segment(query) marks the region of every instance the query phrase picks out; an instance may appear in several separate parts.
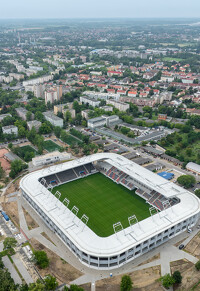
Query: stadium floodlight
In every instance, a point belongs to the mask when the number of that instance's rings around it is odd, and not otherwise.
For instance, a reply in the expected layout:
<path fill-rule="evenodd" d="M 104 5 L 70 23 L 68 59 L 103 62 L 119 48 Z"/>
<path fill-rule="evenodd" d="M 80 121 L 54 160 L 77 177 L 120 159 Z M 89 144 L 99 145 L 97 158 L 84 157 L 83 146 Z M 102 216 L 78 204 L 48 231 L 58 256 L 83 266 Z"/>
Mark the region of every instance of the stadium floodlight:
<path fill-rule="evenodd" d="M 61 193 L 59 191 L 55 191 L 57 192 L 53 195 L 57 198 L 56 204 L 56 206 L 61 196 Z"/>
<path fill-rule="evenodd" d="M 80 209 L 75 206 L 72 207 L 71 212 L 69 213 L 69 215 L 72 213 L 74 214 L 74 218 L 75 218 L 75 216 L 77 216 L 79 210 Z M 73 220 L 74 220 L 74 219 Z"/>
<path fill-rule="evenodd" d="M 84 230 L 85 226 L 85 224 L 86 226 L 89 220 L 89 217 L 84 214 L 83 214 L 81 218 L 81 220 L 84 224 L 82 231 Z"/>
<path fill-rule="evenodd" d="M 44 186 L 46 185 L 44 184 L 48 184 L 47 183 L 44 177 L 40 180 L 41 185 Z"/>
<path fill-rule="evenodd" d="M 129 225 L 132 226 L 133 226 L 133 225 L 138 223 L 138 219 L 137 219 L 136 215 L 131 215 L 133 216 L 128 217 Z"/>
<path fill-rule="evenodd" d="M 52 184 L 49 184 L 47 188 L 49 190 L 51 191 L 49 192 L 52 192 L 53 188 Z"/>
<path fill-rule="evenodd" d="M 166 200 L 162 202 L 163 208 L 163 210 L 165 210 L 170 207 L 171 207 L 171 205 L 169 201 L 170 200 Z"/>
<path fill-rule="evenodd" d="M 149 208 L 150 214 L 152 217 L 156 214 L 158 213 L 158 212 L 157 208 L 156 208 L 152 206 L 152 207 Z"/>
<path fill-rule="evenodd" d="M 56 199 L 60 199 L 61 195 L 62 194 L 58 191 L 57 190 L 54 196 L 58 198 Z"/>
<path fill-rule="evenodd" d="M 70 199 L 69 201 L 66 197 L 63 201 L 63 204 L 67 207 L 65 208 L 64 209 L 63 214 L 66 210 L 66 208 L 68 208 L 70 201 Z"/>
<path fill-rule="evenodd" d="M 122 226 L 121 222 L 116 222 L 118 223 L 113 224 L 113 228 L 115 233 L 116 234 L 122 230 L 123 230 L 123 226 Z"/>

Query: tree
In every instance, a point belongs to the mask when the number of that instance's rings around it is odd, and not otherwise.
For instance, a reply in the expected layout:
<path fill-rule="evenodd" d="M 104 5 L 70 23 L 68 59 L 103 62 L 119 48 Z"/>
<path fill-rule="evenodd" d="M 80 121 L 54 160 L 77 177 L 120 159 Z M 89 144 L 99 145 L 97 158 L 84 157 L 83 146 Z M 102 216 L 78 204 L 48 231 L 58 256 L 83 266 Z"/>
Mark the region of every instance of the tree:
<path fill-rule="evenodd" d="M 167 289 L 172 286 L 175 282 L 175 279 L 169 274 L 167 274 L 163 276 L 160 278 L 160 282 L 161 281 L 163 286 Z"/>
<path fill-rule="evenodd" d="M 10 144 L 9 142 L 8 147 L 10 150 L 13 148 L 13 144 L 11 143 Z"/>
<path fill-rule="evenodd" d="M 29 110 L 26 114 L 26 120 L 29 121 L 32 119 L 32 114 Z"/>
<path fill-rule="evenodd" d="M 57 126 L 56 126 L 54 128 L 54 133 L 57 138 L 60 138 L 62 128 L 61 130 L 61 127 Z"/>
<path fill-rule="evenodd" d="M 196 180 L 193 176 L 189 175 L 183 175 L 179 177 L 178 176 L 177 182 L 178 180 L 178 183 L 186 188 L 191 188 L 196 182 Z"/>
<path fill-rule="evenodd" d="M 38 279 L 36 283 L 33 283 L 29 284 L 28 291 L 45 291 L 45 287 L 43 282 L 39 280 Z"/>
<path fill-rule="evenodd" d="M 122 277 L 120 286 L 120 290 L 123 291 L 130 291 L 132 289 L 133 283 L 129 275 L 125 275 L 123 276 Z"/>
<path fill-rule="evenodd" d="M 55 277 L 51 276 L 52 275 L 47 275 L 44 280 L 45 290 L 55 290 L 57 288 L 58 284 L 58 283 Z"/>
<path fill-rule="evenodd" d="M 1 165 L 1 161 L 0 163 L 0 179 L 1 179 L 5 176 L 5 172 L 2 167 Z"/>
<path fill-rule="evenodd" d="M 4 250 L 8 250 L 9 253 L 12 253 L 13 252 L 13 248 L 16 247 L 17 243 L 17 240 L 16 239 L 11 237 L 7 237 L 7 239 L 6 237 L 3 243 L 4 247 Z"/>
<path fill-rule="evenodd" d="M 15 284 L 13 279 L 7 269 L 0 269 L 0 282 L 1 282 L 0 286 L 0 290 L 2 291 L 13 290 L 11 291 L 17 290 L 17 286 Z"/>
<path fill-rule="evenodd" d="M 18 136 L 21 137 L 25 137 L 26 135 L 26 130 L 23 126 L 19 126 L 18 131 Z"/>
<path fill-rule="evenodd" d="M 9 175 L 11 178 L 15 178 L 19 172 L 20 173 L 23 169 L 25 169 L 29 166 L 21 161 L 22 160 L 17 159 L 11 162 L 11 170 L 9 174 Z"/>
<path fill-rule="evenodd" d="M 200 259 L 195 265 L 196 268 L 199 272 L 200 268 Z"/>
<path fill-rule="evenodd" d="M 26 152 L 24 158 L 24 159 L 26 162 L 30 162 L 32 159 L 33 158 L 35 157 L 35 153 L 32 151 L 30 152 Z"/>
<path fill-rule="evenodd" d="M 2 257 L 0 255 L 0 269 L 3 269 L 4 267 L 3 260 L 2 262 Z"/>
<path fill-rule="evenodd" d="M 200 189 L 196 189 L 198 190 L 195 190 L 195 195 L 200 198 Z"/>
<path fill-rule="evenodd" d="M 80 287 L 75 284 L 71 284 L 73 285 L 70 285 L 70 289 L 68 290 L 73 291 L 84 291 L 84 289 Z"/>
<path fill-rule="evenodd" d="M 74 101 L 73 104 L 73 109 L 75 109 L 76 113 L 80 113 L 81 111 L 81 107 L 78 102 L 79 101 Z"/>
<path fill-rule="evenodd" d="M 180 272 L 179 271 L 175 271 L 172 276 L 174 279 L 176 284 L 180 284 L 182 281 L 182 277 Z"/>
<path fill-rule="evenodd" d="M 34 254 L 34 258 L 37 265 L 42 269 L 47 268 L 49 265 L 49 260 L 46 253 L 43 251 L 35 251 Z"/>
<path fill-rule="evenodd" d="M 42 134 L 47 134 L 51 133 L 52 130 L 50 125 L 46 122 L 42 123 L 42 124 L 39 129 L 39 133 Z"/>

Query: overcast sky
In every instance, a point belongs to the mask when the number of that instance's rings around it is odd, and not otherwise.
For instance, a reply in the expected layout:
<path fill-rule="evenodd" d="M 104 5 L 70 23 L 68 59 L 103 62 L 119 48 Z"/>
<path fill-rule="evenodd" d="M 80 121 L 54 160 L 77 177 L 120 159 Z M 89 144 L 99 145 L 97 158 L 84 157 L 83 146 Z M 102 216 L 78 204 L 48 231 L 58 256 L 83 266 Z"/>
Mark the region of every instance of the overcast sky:
<path fill-rule="evenodd" d="M 166 17 L 200 17 L 200 0 L 188 0 L 190 1 L 182 0 L 7 0 L 0 0 L 0 18 L 105 18 L 123 17 L 133 18 L 137 17 L 146 18 L 155 17 L 159 18 Z"/>

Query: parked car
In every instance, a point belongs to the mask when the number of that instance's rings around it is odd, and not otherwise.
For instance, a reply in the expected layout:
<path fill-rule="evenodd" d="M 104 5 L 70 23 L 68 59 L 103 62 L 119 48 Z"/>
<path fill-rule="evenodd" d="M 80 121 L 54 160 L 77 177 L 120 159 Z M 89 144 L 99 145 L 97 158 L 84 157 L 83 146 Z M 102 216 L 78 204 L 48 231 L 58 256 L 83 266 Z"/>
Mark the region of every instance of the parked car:
<path fill-rule="evenodd" d="M 180 244 L 182 245 L 179 245 L 179 248 L 180 250 L 184 248 L 184 244 Z"/>

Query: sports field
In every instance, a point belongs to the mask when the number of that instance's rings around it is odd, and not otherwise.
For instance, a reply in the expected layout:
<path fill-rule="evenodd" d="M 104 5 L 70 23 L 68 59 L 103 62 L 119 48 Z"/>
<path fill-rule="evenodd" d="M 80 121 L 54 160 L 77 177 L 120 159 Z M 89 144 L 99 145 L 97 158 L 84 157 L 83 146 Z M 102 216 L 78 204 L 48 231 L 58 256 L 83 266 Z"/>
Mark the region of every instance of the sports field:
<path fill-rule="evenodd" d="M 100 173 L 96 173 L 87 177 L 83 178 L 58 186 L 53 189 L 53 193 L 60 190 L 62 202 L 66 198 L 70 200 L 69 209 L 71 209 L 75 204 L 79 209 L 78 215 L 79 219 L 85 213 L 89 218 L 88 225 L 98 236 L 105 237 L 112 235 L 114 233 L 113 228 L 113 223 L 121 222 L 124 228 L 129 227 L 128 217 L 135 215 L 139 221 L 140 221 L 150 216 L 148 204 L 133 191 L 131 191 L 121 185 L 117 184 Z"/>
<path fill-rule="evenodd" d="M 60 149 L 61 147 L 57 144 L 55 143 L 51 140 L 48 140 L 44 141 L 44 147 L 48 152 L 52 152 Z"/>

